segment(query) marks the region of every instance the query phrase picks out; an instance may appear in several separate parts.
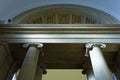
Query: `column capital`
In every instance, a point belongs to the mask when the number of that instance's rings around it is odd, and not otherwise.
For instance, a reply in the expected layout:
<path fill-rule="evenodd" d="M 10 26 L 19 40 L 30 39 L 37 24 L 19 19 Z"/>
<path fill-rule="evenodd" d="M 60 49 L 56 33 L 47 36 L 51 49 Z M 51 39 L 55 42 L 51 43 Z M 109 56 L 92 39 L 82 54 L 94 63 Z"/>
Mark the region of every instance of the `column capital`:
<path fill-rule="evenodd" d="M 27 48 L 31 46 L 36 46 L 38 48 L 42 48 L 43 46 L 43 44 L 41 43 L 26 43 L 22 46 L 25 48 Z"/>
<path fill-rule="evenodd" d="M 99 46 L 101 48 L 106 48 L 106 44 L 102 43 L 86 43 L 85 47 L 86 47 L 85 57 L 86 55 L 88 58 L 89 54 L 89 50 L 90 50 L 95 46 Z"/>
<path fill-rule="evenodd" d="M 102 43 L 86 43 L 85 47 L 88 48 L 92 48 L 94 46 L 100 46 L 100 48 L 106 48 L 106 44 Z"/>

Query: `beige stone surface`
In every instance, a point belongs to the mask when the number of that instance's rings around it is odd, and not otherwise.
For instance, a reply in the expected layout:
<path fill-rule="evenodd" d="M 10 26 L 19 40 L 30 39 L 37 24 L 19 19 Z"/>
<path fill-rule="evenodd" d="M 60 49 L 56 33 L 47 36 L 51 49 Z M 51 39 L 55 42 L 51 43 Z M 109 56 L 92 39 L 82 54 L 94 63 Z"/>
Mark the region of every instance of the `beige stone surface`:
<path fill-rule="evenodd" d="M 49 69 L 48 68 L 47 73 L 45 76 L 44 74 L 42 80 L 87 80 L 86 75 L 84 75 L 80 72 L 83 70 L 77 69 L 66 69 L 68 70 L 64 69 Z"/>

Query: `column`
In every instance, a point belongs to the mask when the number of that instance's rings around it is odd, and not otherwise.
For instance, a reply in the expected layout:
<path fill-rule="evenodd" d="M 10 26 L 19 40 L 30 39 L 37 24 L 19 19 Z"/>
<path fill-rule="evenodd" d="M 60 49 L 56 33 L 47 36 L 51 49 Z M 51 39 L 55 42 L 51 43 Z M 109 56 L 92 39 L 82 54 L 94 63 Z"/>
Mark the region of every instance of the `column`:
<path fill-rule="evenodd" d="M 102 52 L 100 48 L 104 48 L 107 46 L 105 44 L 101 43 L 89 43 L 87 44 L 86 45 L 86 49 L 87 47 L 86 53 L 89 57 L 90 55 L 90 58 L 93 70 L 95 77 L 96 80 L 113 80 L 112 76 L 107 65 L 102 53 Z"/>
<path fill-rule="evenodd" d="M 34 80 L 35 79 L 35 75 L 38 61 L 39 53 L 40 53 L 40 49 L 38 49 L 43 47 L 43 44 L 37 43 L 29 43 L 22 46 L 26 48 L 26 47 L 30 47 L 29 48 L 27 52 L 24 60 L 19 74 L 18 77 L 18 79 L 16 80 Z"/>
<path fill-rule="evenodd" d="M 95 80 L 95 78 L 92 67 L 90 66 L 87 70 L 87 80 Z"/>
<path fill-rule="evenodd" d="M 42 80 L 43 69 L 39 66 L 38 65 L 36 72 L 35 80 Z"/>
<path fill-rule="evenodd" d="M 89 61 L 85 61 L 87 62 L 82 65 L 83 67 L 83 69 L 82 73 L 85 74 L 86 74 L 87 80 L 95 80 L 95 78 L 91 64 Z"/>
<path fill-rule="evenodd" d="M 112 68 L 113 66 L 114 73 L 116 76 L 117 80 L 120 80 L 120 52 L 117 52 L 119 53 L 115 56 L 117 56 L 115 61 L 114 62 Z"/>
<path fill-rule="evenodd" d="M 11 56 L 11 54 L 8 47 L 6 43 L 0 43 L 0 80 L 7 80 L 7 79 L 9 75 L 8 73 L 9 73 L 11 66 L 13 62 L 13 60 Z"/>
<path fill-rule="evenodd" d="M 13 62 L 10 67 L 9 70 L 8 74 L 6 75 L 8 75 L 6 79 L 7 80 L 12 80 L 14 74 L 17 70 L 16 64 L 17 63 Z"/>

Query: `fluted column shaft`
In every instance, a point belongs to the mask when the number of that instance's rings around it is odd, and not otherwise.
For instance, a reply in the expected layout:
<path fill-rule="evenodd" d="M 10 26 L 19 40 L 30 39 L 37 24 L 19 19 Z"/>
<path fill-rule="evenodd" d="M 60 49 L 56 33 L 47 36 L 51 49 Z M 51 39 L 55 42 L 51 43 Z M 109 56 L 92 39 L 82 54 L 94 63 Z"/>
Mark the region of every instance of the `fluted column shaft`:
<path fill-rule="evenodd" d="M 94 77 L 93 68 L 92 70 L 91 65 L 87 70 L 87 80 L 95 80 L 95 75 Z"/>
<path fill-rule="evenodd" d="M 35 44 L 28 44 L 26 45 L 25 46 L 25 47 L 29 47 L 29 48 L 26 55 L 21 68 L 20 71 L 19 76 L 18 74 L 18 79 L 16 80 L 34 80 L 35 79 L 35 75 L 38 61 L 38 59 L 40 51 L 39 47 L 43 47 L 41 46 L 37 47 L 39 46 Z"/>
<path fill-rule="evenodd" d="M 35 80 L 42 80 L 43 69 L 39 67 L 37 67 L 36 73 Z"/>
<path fill-rule="evenodd" d="M 113 80 L 112 76 L 106 62 L 103 56 L 103 54 L 100 48 L 106 47 L 105 46 L 105 44 L 90 44 L 89 48 L 92 48 L 88 50 L 90 51 L 88 51 L 89 53 L 90 58 L 93 69 L 93 70 L 95 77 L 96 80 Z"/>

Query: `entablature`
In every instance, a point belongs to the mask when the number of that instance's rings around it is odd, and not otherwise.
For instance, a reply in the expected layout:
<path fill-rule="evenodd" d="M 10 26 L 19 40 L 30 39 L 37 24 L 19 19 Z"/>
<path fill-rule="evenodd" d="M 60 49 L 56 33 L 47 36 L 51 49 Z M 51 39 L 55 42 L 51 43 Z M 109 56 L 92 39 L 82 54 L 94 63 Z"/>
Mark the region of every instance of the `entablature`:
<path fill-rule="evenodd" d="M 5 41 L 9 43 L 19 43 L 34 42 L 51 43 L 80 43 L 95 42 L 112 43 L 120 43 L 120 25 L 118 24 L 3 24 L 5 25 L 0 25 L 0 41 Z"/>

